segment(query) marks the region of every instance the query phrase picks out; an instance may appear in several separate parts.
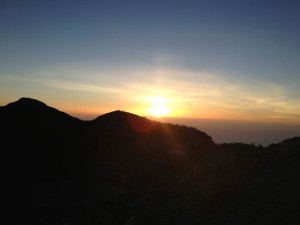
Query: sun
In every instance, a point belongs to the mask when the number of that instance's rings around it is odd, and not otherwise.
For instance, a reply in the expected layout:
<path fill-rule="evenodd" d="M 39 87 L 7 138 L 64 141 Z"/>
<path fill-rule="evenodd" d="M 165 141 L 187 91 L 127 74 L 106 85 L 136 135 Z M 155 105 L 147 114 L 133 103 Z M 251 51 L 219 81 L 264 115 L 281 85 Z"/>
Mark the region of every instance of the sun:
<path fill-rule="evenodd" d="M 169 100 L 159 96 L 155 96 L 157 97 L 149 97 L 145 99 L 152 105 L 149 109 L 148 107 L 148 112 L 153 116 L 157 117 L 161 117 L 166 115 L 170 113 L 170 109 L 166 104 Z"/>

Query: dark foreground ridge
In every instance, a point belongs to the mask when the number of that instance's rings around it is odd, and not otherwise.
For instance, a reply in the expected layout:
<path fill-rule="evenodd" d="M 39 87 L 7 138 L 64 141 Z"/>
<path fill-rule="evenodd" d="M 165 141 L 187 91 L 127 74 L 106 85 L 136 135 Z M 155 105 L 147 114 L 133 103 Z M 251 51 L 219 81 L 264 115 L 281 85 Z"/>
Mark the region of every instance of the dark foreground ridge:
<path fill-rule="evenodd" d="M 300 138 L 296 137 L 265 147 L 239 143 L 218 145 L 205 133 L 194 128 L 181 125 L 160 123 L 127 112 L 117 111 L 103 115 L 91 121 L 82 121 L 34 99 L 24 98 L 0 108 L 1 163 L 1 186 L 5 189 L 1 193 L 1 224 L 111 224 L 173 224 L 299 224 L 300 218 L 298 211 L 300 207 Z"/>

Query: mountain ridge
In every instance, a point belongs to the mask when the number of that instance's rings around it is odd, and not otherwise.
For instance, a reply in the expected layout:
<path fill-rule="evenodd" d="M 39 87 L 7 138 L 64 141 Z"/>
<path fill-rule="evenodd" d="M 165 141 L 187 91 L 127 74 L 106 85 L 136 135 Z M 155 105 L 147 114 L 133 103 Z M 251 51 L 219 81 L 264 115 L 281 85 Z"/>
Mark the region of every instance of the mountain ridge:
<path fill-rule="evenodd" d="M 10 103 L 0 108 L 0 134 L 3 138 L 3 146 L 8 150 L 4 151 L 2 159 L 2 168 L 10 168 L 11 173 L 4 174 L 5 177 L 18 177 L 24 179 L 27 175 L 33 180 L 36 175 L 40 177 L 45 173 L 45 178 L 49 177 L 56 176 L 60 173 L 65 174 L 74 173 L 71 171 L 90 170 L 93 166 L 100 167 L 97 163 L 107 157 L 124 158 L 135 158 L 138 165 L 138 159 L 134 154 L 143 154 L 140 149 L 146 148 L 152 144 L 159 145 L 160 150 L 165 155 L 168 149 L 177 149 L 184 150 L 192 155 L 196 155 L 200 152 L 206 151 L 208 147 L 214 145 L 212 138 L 205 133 L 193 128 L 183 126 L 168 124 L 152 121 L 134 114 L 118 110 L 99 116 L 95 119 L 90 121 L 83 121 L 51 107 L 40 101 L 29 98 L 22 98 L 17 101 Z M 194 140 L 193 146 L 188 146 L 186 143 L 187 139 Z M 25 176 L 23 172 L 29 168 Z M 81 165 L 79 170 L 76 165 Z"/>

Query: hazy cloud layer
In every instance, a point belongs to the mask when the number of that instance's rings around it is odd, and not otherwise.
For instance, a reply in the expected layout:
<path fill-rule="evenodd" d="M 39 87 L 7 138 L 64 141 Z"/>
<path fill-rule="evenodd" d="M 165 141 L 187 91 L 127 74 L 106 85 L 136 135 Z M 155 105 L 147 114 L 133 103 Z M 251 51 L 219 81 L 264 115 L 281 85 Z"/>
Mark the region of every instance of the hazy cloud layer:
<path fill-rule="evenodd" d="M 116 107 L 121 107 L 126 110 L 132 111 L 139 114 L 145 114 L 149 103 L 144 100 L 148 97 L 155 96 L 162 96 L 170 100 L 168 104 L 171 110 L 173 116 L 204 118 L 228 118 L 237 117 L 240 119 L 272 119 L 297 120 L 300 116 L 300 98 L 291 90 L 283 85 L 255 80 L 250 80 L 246 83 L 222 75 L 205 72 L 189 71 L 150 67 L 130 69 L 128 68 L 119 68 L 109 73 L 98 68 L 84 71 L 75 69 L 71 67 L 71 69 L 63 67 L 60 71 L 42 71 L 40 76 L 26 78 L 12 77 L 12 76 L 4 78 L 15 80 L 16 83 L 29 82 L 41 85 L 53 90 L 64 90 L 73 93 L 81 93 L 84 95 L 88 93 L 94 93 L 95 104 L 106 103 L 114 99 Z M 66 74 L 59 78 L 58 74 Z M 88 107 L 100 107 L 91 105 Z"/>

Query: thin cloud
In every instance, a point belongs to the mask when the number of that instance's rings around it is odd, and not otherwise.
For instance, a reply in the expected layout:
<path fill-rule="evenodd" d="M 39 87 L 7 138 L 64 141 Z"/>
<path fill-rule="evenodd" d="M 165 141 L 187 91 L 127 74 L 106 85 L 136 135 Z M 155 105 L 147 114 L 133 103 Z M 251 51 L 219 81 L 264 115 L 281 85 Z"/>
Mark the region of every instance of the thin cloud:
<path fill-rule="evenodd" d="M 106 87 L 88 84 L 82 84 L 71 82 L 52 81 L 43 81 L 42 83 L 47 86 L 63 89 L 76 91 L 91 92 L 96 93 L 115 94 L 120 94 L 121 92 L 121 90 L 116 88 Z"/>

